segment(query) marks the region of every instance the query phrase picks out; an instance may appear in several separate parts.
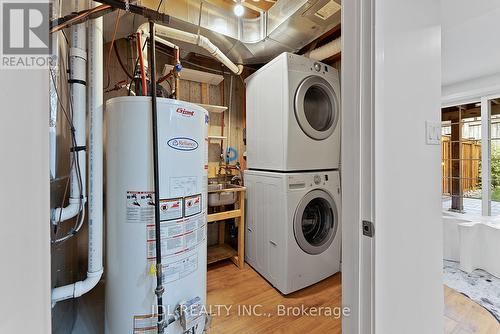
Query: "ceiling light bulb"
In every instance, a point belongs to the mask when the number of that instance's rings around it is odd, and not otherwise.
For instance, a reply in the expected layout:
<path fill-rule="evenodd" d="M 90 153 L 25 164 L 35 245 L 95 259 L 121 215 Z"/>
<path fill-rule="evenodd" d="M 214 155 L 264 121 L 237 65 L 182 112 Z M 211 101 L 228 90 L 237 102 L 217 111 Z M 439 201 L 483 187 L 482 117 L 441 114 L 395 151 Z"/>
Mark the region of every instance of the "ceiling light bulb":
<path fill-rule="evenodd" d="M 244 13 L 244 8 L 242 4 L 240 3 L 236 3 L 233 10 L 234 10 L 234 14 L 239 17 L 241 17 Z"/>

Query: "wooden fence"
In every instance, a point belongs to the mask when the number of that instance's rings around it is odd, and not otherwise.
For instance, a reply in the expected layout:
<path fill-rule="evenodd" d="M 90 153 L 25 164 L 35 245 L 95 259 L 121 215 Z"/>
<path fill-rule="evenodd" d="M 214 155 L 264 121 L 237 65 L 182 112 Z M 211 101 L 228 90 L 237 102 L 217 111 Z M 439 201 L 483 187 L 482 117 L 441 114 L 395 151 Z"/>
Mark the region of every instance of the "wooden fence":
<path fill-rule="evenodd" d="M 461 180 L 462 192 L 466 192 L 480 189 L 481 182 L 480 177 L 481 143 L 480 145 L 480 140 L 462 140 L 461 147 L 462 152 L 461 155 L 461 174 L 460 176 Z M 451 195 L 451 181 L 452 171 L 451 148 L 452 144 L 449 136 L 442 136 L 442 193 L 446 195 Z"/>

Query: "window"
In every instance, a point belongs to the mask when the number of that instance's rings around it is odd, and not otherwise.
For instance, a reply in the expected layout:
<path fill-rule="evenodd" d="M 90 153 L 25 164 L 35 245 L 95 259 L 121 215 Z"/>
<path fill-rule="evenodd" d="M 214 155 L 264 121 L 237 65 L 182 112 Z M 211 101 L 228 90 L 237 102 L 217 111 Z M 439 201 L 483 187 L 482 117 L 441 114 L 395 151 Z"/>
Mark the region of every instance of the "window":
<path fill-rule="evenodd" d="M 500 215 L 500 99 L 482 99 L 482 102 L 442 108 L 442 199 L 443 209 L 463 213 L 468 213 L 474 215 Z"/>

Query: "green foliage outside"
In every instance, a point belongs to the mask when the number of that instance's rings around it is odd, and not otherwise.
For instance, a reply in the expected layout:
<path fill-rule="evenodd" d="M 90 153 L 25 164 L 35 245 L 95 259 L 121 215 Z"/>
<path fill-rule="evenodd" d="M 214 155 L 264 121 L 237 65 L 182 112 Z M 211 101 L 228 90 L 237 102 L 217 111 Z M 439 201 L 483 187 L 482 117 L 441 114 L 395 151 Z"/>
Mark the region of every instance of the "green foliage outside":
<path fill-rule="evenodd" d="M 500 201 L 500 146 L 492 145 L 491 152 L 491 178 L 492 190 L 491 199 L 494 201 Z"/>

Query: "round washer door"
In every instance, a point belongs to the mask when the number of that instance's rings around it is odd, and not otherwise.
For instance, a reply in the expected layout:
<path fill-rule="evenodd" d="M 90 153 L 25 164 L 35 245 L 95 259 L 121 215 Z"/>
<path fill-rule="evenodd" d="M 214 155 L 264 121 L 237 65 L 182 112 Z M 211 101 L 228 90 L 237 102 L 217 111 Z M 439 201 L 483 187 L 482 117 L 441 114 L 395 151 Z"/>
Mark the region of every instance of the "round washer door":
<path fill-rule="evenodd" d="M 337 96 L 331 85 L 324 79 L 318 76 L 309 76 L 302 81 L 299 85 L 295 95 L 295 115 L 299 125 L 306 135 L 315 140 L 323 140 L 329 137 L 335 130 L 339 117 L 340 110 Z"/>
<path fill-rule="evenodd" d="M 338 225 L 338 213 L 336 205 L 331 196 L 326 192 L 322 190 L 313 190 L 305 195 L 300 202 L 296 210 L 294 220 L 294 230 L 295 238 L 300 248 L 305 252 L 312 255 L 320 254 L 329 248 L 335 238 Z"/>

